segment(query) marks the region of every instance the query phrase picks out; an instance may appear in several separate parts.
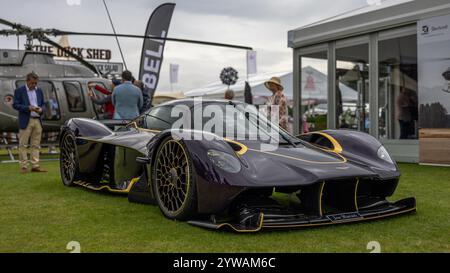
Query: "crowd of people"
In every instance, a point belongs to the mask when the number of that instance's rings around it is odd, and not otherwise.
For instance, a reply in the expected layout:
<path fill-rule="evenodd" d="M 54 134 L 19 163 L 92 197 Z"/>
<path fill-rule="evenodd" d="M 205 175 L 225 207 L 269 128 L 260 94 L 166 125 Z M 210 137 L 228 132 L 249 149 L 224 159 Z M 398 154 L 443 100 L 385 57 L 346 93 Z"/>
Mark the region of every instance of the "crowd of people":
<path fill-rule="evenodd" d="M 94 103 L 103 107 L 103 113 L 100 119 L 134 119 L 142 113 L 148 110 L 151 106 L 151 95 L 149 89 L 139 80 L 135 79 L 130 71 L 124 71 L 122 74 L 122 80 L 113 79 L 111 85 L 111 91 L 97 84 L 93 83 L 89 84 L 89 96 Z M 104 97 L 100 98 L 96 96 L 94 90 L 95 90 L 105 95 Z"/>
<path fill-rule="evenodd" d="M 26 83 L 15 90 L 13 104 L 13 108 L 19 112 L 18 118 L 19 126 L 19 161 L 21 173 L 28 173 L 28 155 L 27 148 L 30 142 L 31 150 L 31 172 L 47 172 L 39 166 L 39 159 L 40 143 L 42 136 L 42 118 L 45 106 L 43 91 L 38 86 L 39 76 L 33 72 L 26 75 Z M 113 79 L 111 82 L 111 91 L 95 83 L 87 85 L 89 89 L 88 94 L 93 103 L 102 107 L 101 119 L 111 119 L 130 120 L 134 119 L 144 112 L 151 108 L 151 97 L 150 90 L 139 80 L 135 79 L 130 71 L 123 71 L 121 80 Z M 268 102 L 269 106 L 278 106 L 279 116 L 279 124 L 281 128 L 287 129 L 287 107 L 286 98 L 283 92 L 283 87 L 279 78 L 274 77 L 265 82 L 265 86 L 273 93 Z M 223 97 L 228 100 L 234 100 L 234 92 L 228 88 Z M 104 96 L 97 96 L 94 90 L 103 94 Z"/>

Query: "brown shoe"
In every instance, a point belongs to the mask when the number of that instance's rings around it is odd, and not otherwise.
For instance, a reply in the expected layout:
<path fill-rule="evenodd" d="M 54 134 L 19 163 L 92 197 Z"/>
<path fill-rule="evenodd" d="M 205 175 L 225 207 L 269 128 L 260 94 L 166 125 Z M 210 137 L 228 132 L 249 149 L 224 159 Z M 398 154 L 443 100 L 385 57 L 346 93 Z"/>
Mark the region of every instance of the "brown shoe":
<path fill-rule="evenodd" d="M 31 172 L 48 172 L 46 170 L 39 168 L 41 167 L 35 167 L 37 168 L 33 168 L 32 167 Z"/>
<path fill-rule="evenodd" d="M 21 174 L 24 174 L 28 172 L 28 169 L 26 168 L 21 168 L 20 171 Z"/>

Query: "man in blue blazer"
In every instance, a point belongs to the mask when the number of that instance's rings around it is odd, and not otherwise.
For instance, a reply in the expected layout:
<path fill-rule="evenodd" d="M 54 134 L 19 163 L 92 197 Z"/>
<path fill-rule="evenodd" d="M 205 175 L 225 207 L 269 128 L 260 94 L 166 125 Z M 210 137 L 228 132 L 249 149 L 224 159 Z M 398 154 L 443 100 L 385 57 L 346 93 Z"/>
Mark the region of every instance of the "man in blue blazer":
<path fill-rule="evenodd" d="M 43 112 L 44 100 L 43 91 L 37 87 L 39 76 L 33 72 L 26 75 L 26 84 L 16 89 L 14 93 L 14 97 L 13 108 L 19 112 L 18 116 L 19 128 L 19 161 L 22 174 L 28 172 L 28 159 L 27 148 L 31 138 L 31 156 L 32 172 L 47 172 L 39 167 L 39 159 L 40 145 L 42 133 L 42 129 L 41 116 Z"/>

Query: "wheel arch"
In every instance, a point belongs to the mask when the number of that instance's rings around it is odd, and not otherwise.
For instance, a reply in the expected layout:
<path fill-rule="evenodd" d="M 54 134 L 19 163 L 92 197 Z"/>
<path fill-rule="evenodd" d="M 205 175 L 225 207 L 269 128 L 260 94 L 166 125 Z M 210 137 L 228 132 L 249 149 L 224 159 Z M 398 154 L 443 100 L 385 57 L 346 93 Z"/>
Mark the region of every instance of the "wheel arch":
<path fill-rule="evenodd" d="M 225 203 L 225 199 L 230 198 L 243 190 L 239 187 L 233 187 L 223 183 L 223 176 L 219 175 L 215 173 L 208 175 L 209 171 L 206 166 L 211 164 L 207 156 L 206 150 L 214 149 L 230 153 L 235 153 L 238 157 L 243 151 L 242 146 L 237 146 L 228 140 L 219 138 L 213 141 L 203 141 L 191 139 L 192 134 L 201 133 L 186 130 L 185 134 L 181 135 L 171 130 L 165 130 L 160 133 L 150 140 L 147 146 L 148 157 L 150 166 L 150 171 L 153 171 L 153 167 L 155 163 L 156 154 L 162 141 L 168 137 L 174 137 L 183 143 L 191 160 L 194 169 L 192 174 L 196 176 L 196 188 L 197 196 L 196 201 L 199 214 L 216 212 L 222 209 L 223 205 L 217 203 L 212 209 L 210 200 L 213 195 Z M 149 182 L 151 190 L 154 195 L 156 190 L 153 187 L 153 183 Z M 151 172 L 148 177 L 154 177 Z M 225 190 L 228 194 L 223 194 Z"/>
<path fill-rule="evenodd" d="M 378 139 L 367 133 L 353 130 L 343 129 L 331 129 L 303 134 L 298 136 L 301 139 L 312 144 L 328 150 L 331 152 L 337 153 L 353 161 L 367 166 L 380 175 L 380 177 L 398 177 L 400 174 L 397 164 L 395 162 L 392 164 L 379 158 L 378 151 L 383 145 Z"/>

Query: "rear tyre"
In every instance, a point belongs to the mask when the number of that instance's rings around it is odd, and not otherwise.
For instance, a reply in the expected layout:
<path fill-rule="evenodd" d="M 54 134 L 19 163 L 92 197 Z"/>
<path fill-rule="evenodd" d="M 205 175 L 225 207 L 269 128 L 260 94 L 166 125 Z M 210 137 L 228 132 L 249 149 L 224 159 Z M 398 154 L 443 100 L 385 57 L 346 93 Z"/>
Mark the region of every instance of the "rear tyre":
<path fill-rule="evenodd" d="M 66 131 L 63 135 L 61 139 L 60 146 L 60 172 L 63 184 L 66 186 L 72 186 L 73 182 L 77 180 L 79 176 L 78 155 L 76 147 L 76 136 L 70 131 Z"/>
<path fill-rule="evenodd" d="M 196 184 L 192 162 L 190 158 L 185 145 L 181 141 L 177 141 L 168 136 L 161 143 L 157 150 L 152 169 L 152 184 L 156 200 L 162 213 L 169 219 L 186 220 L 196 215 L 197 211 L 196 188 Z"/>

